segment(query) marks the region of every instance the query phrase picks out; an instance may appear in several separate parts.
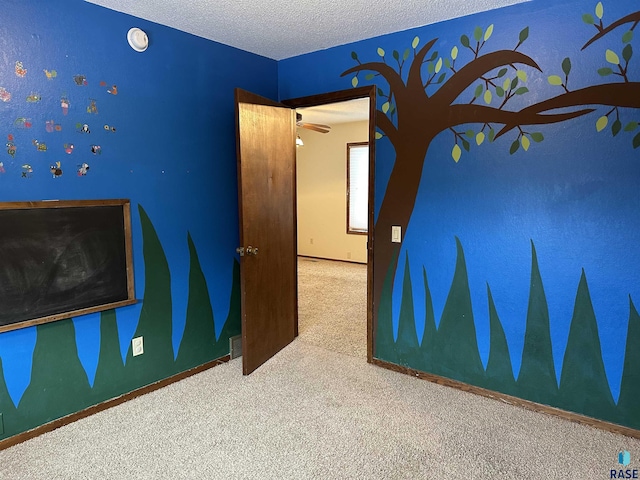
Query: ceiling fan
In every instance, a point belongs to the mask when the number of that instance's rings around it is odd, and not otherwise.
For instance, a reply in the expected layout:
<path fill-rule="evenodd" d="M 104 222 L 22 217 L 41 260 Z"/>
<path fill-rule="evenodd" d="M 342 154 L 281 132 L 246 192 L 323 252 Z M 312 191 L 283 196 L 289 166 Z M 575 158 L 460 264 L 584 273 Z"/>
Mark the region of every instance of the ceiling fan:
<path fill-rule="evenodd" d="M 311 123 L 307 123 L 302 121 L 302 114 L 297 112 L 296 113 L 296 126 L 314 131 L 321 133 L 328 133 L 331 129 L 331 127 L 327 125 Z"/>

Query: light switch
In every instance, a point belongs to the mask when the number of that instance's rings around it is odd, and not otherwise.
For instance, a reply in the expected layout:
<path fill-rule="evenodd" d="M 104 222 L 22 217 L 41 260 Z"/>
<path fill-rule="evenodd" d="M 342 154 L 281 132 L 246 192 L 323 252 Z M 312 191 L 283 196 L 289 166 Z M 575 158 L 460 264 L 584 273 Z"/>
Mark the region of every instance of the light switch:
<path fill-rule="evenodd" d="M 392 226 L 392 242 L 395 243 L 401 243 L 401 226 Z"/>

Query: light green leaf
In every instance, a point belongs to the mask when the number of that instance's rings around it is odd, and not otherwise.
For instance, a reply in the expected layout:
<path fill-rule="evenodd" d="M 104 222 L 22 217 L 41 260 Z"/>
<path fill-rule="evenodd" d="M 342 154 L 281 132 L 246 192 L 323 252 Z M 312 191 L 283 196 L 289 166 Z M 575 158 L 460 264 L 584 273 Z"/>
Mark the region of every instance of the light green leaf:
<path fill-rule="evenodd" d="M 385 56 L 385 52 L 383 48 L 378 47 L 377 52 L 380 57 L 384 57 Z"/>
<path fill-rule="evenodd" d="M 562 63 L 562 67 L 563 71 L 567 77 L 570 73 L 571 69 L 571 62 L 569 57 L 568 57 L 564 59 Z"/>
<path fill-rule="evenodd" d="M 482 39 L 483 31 L 481 27 L 475 27 L 473 35 L 475 40 L 479 42 Z"/>
<path fill-rule="evenodd" d="M 356 76 L 355 75 L 352 79 L 352 85 L 354 88 L 357 87 L 359 80 L 358 82 L 358 77 Z"/>
<path fill-rule="evenodd" d="M 477 145 L 479 146 L 483 143 L 485 139 L 485 135 L 483 132 L 479 132 L 476 136 L 475 138 L 476 142 Z"/>
<path fill-rule="evenodd" d="M 526 82 L 528 78 L 527 75 L 527 73 L 523 70 L 517 70 L 516 74 L 519 79 L 523 82 Z"/>
<path fill-rule="evenodd" d="M 619 65 L 620 63 L 619 57 L 616 53 L 609 49 L 607 49 L 605 55 L 606 60 L 610 63 L 615 65 Z"/>
<path fill-rule="evenodd" d="M 612 134 L 614 137 L 619 133 L 622 128 L 621 120 L 617 119 L 613 122 L 611 129 L 612 130 Z"/>
<path fill-rule="evenodd" d="M 508 91 L 510 89 L 511 85 L 511 80 L 510 78 L 506 78 L 503 83 L 503 87 L 504 91 Z"/>
<path fill-rule="evenodd" d="M 527 152 L 530 146 L 530 142 L 529 138 L 523 135 L 521 139 L 521 143 L 522 147 Z"/>
<path fill-rule="evenodd" d="M 544 139 L 544 137 L 542 133 L 538 132 L 533 132 L 535 133 L 531 133 L 531 138 L 533 141 L 538 143 L 543 141 Z"/>
<path fill-rule="evenodd" d="M 634 31 L 630 30 L 623 35 L 622 40 L 623 43 L 628 43 L 632 41 L 633 39 L 633 32 Z"/>
<path fill-rule="evenodd" d="M 373 79 L 375 76 L 375 74 L 371 73 L 365 75 L 365 79 L 369 81 Z"/>
<path fill-rule="evenodd" d="M 451 153 L 452 157 L 457 164 L 459 160 L 460 160 L 462 152 L 461 148 L 456 144 L 453 148 Z"/>
<path fill-rule="evenodd" d="M 507 72 L 508 71 L 507 68 L 503 68 L 498 72 L 497 77 L 499 78 L 503 77 Z"/>
<path fill-rule="evenodd" d="M 454 61 L 457 58 L 459 51 L 457 46 L 454 46 L 451 51 L 451 57 Z"/>
<path fill-rule="evenodd" d="M 552 75 L 548 77 L 548 83 L 552 85 L 558 86 L 562 86 L 563 84 L 562 78 L 556 75 Z"/>
<path fill-rule="evenodd" d="M 388 101 L 384 103 L 381 108 L 382 112 L 386 114 L 389 110 L 390 104 Z"/>
<path fill-rule="evenodd" d="M 528 38 L 529 34 L 529 27 L 525 27 L 520 33 L 519 36 L 519 40 L 521 44 Z"/>
<path fill-rule="evenodd" d="M 483 94 L 484 88 L 483 84 L 479 84 L 476 88 L 474 95 L 475 98 L 479 98 L 478 97 Z"/>
<path fill-rule="evenodd" d="M 598 2 L 595 9 L 595 13 L 598 19 L 602 19 L 603 17 L 604 11 L 602 2 Z"/>
<path fill-rule="evenodd" d="M 465 47 L 469 47 L 470 43 L 470 41 L 467 35 L 462 35 L 460 39 L 461 44 Z"/>
<path fill-rule="evenodd" d="M 632 142 L 633 146 L 634 150 L 635 149 L 639 147 L 640 147 L 640 133 L 634 137 Z"/>
<path fill-rule="evenodd" d="M 597 120 L 596 125 L 596 129 L 599 133 L 600 132 L 608 125 L 608 118 L 605 114 L 605 116 L 602 116 Z"/>
<path fill-rule="evenodd" d="M 403 61 L 406 61 L 408 58 L 410 54 L 410 49 L 407 48 L 404 53 L 403 56 Z"/>
<path fill-rule="evenodd" d="M 415 49 L 419 44 L 419 37 L 417 36 L 413 38 L 412 44 L 412 48 Z"/>
<path fill-rule="evenodd" d="M 445 58 L 444 60 L 444 64 L 445 68 L 450 69 L 451 67 L 451 63 L 449 59 L 450 58 Z"/>
<path fill-rule="evenodd" d="M 614 71 L 610 68 L 608 67 L 605 67 L 598 69 L 598 74 L 602 76 L 607 76 L 612 74 L 613 72 Z"/>
<path fill-rule="evenodd" d="M 596 22 L 595 21 L 592 15 L 588 14 L 583 14 L 582 17 L 583 22 L 587 24 L 592 25 Z"/>
<path fill-rule="evenodd" d="M 624 48 L 622 52 L 623 59 L 628 63 L 632 57 L 633 53 L 633 49 L 631 44 L 627 44 Z"/>
<path fill-rule="evenodd" d="M 427 66 L 427 70 L 429 74 L 433 74 L 435 70 L 435 67 L 433 63 L 431 61 Z"/>
<path fill-rule="evenodd" d="M 521 87 L 517 89 L 516 89 L 514 93 L 517 95 L 522 95 L 529 92 L 529 91 L 527 87 Z"/>
<path fill-rule="evenodd" d="M 484 41 L 487 41 L 491 36 L 493 32 L 494 26 L 492 23 L 487 29 L 485 32 L 484 37 Z"/>
<path fill-rule="evenodd" d="M 470 138 L 474 138 L 475 136 L 475 132 L 472 130 L 467 130 L 465 133 L 466 136 Z"/>
<path fill-rule="evenodd" d="M 375 135 L 375 139 L 377 140 L 381 139 L 384 135 L 382 133 L 378 132 L 376 132 Z"/>
<path fill-rule="evenodd" d="M 487 105 L 488 105 L 491 103 L 492 99 L 492 94 L 490 90 L 486 90 L 484 94 L 484 100 Z"/>
<path fill-rule="evenodd" d="M 495 90 L 497 95 L 502 98 L 505 94 L 505 90 L 501 87 L 497 85 Z"/>
<path fill-rule="evenodd" d="M 520 141 L 517 139 L 511 144 L 510 149 L 510 154 L 513 155 L 519 149 L 520 145 Z"/>
<path fill-rule="evenodd" d="M 639 123 L 635 121 L 631 121 L 624 127 L 624 131 L 629 132 L 633 131 L 638 127 Z"/>
<path fill-rule="evenodd" d="M 435 66 L 435 73 L 439 73 L 442 67 L 443 63 L 442 58 L 439 58 Z"/>

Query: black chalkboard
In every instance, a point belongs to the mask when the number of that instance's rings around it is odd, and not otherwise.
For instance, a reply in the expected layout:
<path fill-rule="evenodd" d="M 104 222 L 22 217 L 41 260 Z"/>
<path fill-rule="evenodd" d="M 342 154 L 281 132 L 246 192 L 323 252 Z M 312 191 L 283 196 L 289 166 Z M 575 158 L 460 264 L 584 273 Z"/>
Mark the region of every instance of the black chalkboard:
<path fill-rule="evenodd" d="M 101 200 L 97 201 L 71 201 L 0 203 L 0 332 L 134 303 L 133 276 L 131 257 L 130 206 L 128 200 Z"/>

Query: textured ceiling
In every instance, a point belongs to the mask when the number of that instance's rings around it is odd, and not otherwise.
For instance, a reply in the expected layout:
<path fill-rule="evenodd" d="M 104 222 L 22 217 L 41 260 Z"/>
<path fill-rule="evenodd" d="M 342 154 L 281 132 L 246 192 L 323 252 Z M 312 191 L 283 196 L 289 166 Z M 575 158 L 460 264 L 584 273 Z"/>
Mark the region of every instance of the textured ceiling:
<path fill-rule="evenodd" d="M 85 0 L 92 3 L 148 20 L 244 50 L 277 60 L 381 35 L 518 3 L 523 3 L 530 0 L 392 0 L 385 2 L 366 0 L 201 0 Z"/>

